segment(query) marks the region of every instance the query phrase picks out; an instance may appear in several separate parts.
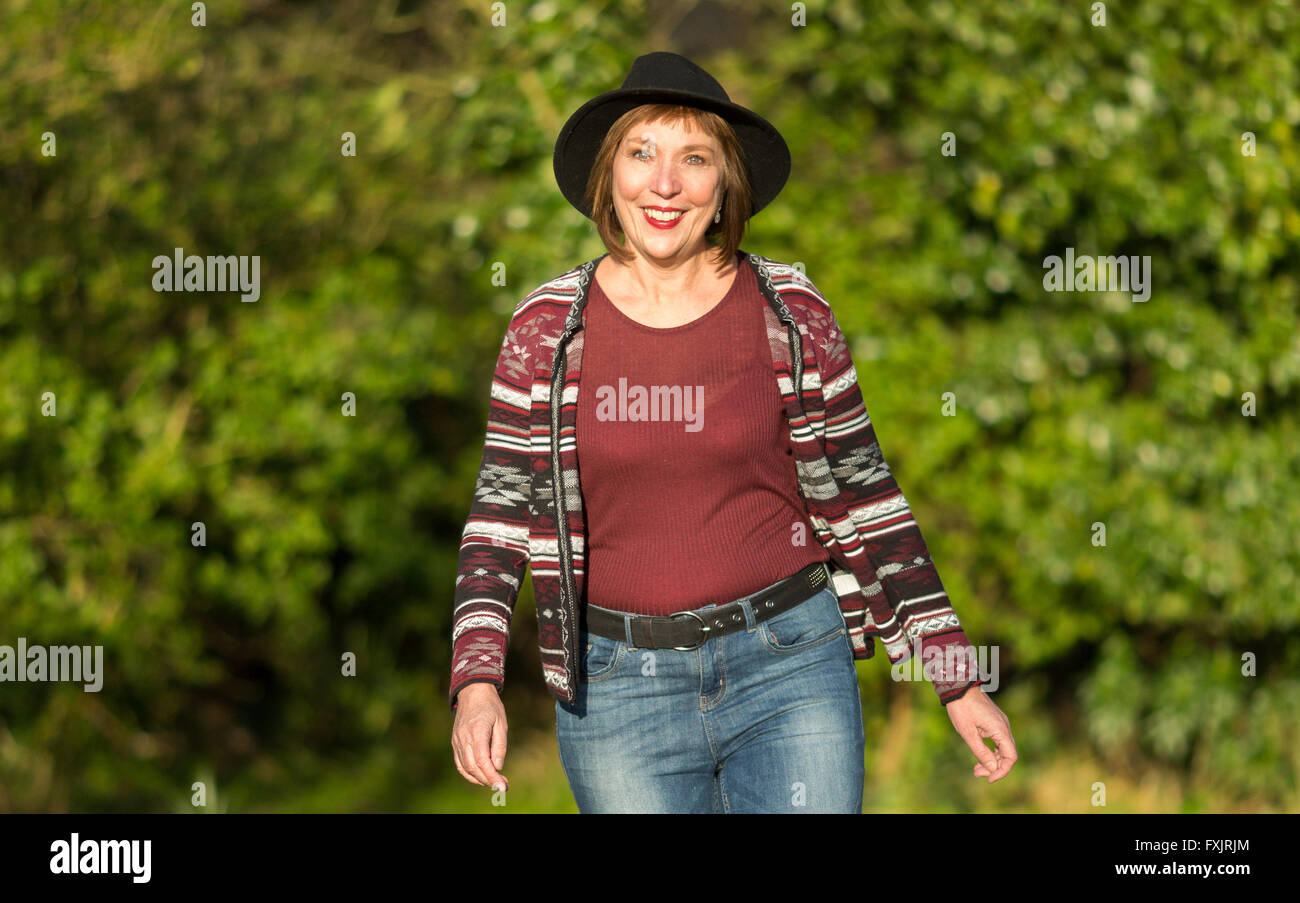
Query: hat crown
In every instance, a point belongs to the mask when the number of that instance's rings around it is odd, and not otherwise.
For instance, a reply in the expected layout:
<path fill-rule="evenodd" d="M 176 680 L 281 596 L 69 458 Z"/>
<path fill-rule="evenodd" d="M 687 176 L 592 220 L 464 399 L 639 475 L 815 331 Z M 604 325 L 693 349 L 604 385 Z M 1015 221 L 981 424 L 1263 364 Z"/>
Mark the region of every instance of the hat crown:
<path fill-rule="evenodd" d="M 621 89 L 641 89 L 674 90 L 701 94 L 725 102 L 730 102 L 730 98 L 721 84 L 706 71 L 685 57 L 669 52 L 659 51 L 640 56 L 635 60 Z"/>

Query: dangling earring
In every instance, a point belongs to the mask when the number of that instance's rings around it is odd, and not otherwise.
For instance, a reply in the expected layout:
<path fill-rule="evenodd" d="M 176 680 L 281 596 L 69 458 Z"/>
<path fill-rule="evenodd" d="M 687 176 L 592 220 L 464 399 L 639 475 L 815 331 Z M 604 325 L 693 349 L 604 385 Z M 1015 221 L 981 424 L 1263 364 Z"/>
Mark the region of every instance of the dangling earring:
<path fill-rule="evenodd" d="M 713 220 L 714 223 L 720 223 L 721 205 L 715 213 Z"/>

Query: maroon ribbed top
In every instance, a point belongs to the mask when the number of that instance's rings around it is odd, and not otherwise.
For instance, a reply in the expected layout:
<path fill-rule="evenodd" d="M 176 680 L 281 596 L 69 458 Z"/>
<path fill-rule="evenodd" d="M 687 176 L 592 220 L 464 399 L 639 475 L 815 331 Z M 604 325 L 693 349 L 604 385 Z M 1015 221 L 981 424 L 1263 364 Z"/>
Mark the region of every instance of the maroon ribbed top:
<path fill-rule="evenodd" d="M 682 326 L 660 329 L 640 324 L 617 309 L 594 279 L 585 313 L 585 336 L 578 402 L 577 451 L 586 522 L 586 601 L 609 609 L 659 616 L 747 595 L 828 556 L 813 534 L 799 490 L 787 423 L 773 369 L 762 309 L 764 302 L 751 267 L 740 264 L 729 292 L 707 313 Z"/>

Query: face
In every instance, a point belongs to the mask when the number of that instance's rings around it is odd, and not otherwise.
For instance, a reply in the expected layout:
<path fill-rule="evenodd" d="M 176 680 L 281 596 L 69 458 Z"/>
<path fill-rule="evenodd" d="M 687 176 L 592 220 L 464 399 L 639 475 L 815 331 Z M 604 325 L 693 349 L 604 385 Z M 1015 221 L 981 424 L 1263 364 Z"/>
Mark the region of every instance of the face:
<path fill-rule="evenodd" d="M 681 259 L 705 248 L 704 235 L 723 200 L 723 189 L 720 147 L 708 134 L 692 130 L 684 120 L 671 126 L 659 122 L 639 124 L 628 133 L 615 155 L 613 167 L 613 204 L 630 249 L 645 258 L 668 262 Z"/>

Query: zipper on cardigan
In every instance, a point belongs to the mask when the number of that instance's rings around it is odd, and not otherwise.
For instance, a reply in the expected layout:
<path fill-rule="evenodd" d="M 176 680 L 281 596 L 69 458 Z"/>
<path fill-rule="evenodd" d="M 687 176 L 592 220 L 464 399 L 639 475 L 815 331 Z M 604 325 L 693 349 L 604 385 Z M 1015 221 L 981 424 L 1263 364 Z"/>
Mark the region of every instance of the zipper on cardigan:
<path fill-rule="evenodd" d="M 786 325 L 790 338 L 794 370 L 792 380 L 794 392 L 800 409 L 806 420 L 806 411 L 803 406 L 802 377 L 803 366 L 801 338 L 792 316 Z"/>
<path fill-rule="evenodd" d="M 572 614 L 572 630 L 566 631 L 572 636 L 576 635 L 578 620 L 575 581 L 572 566 L 567 520 L 567 506 L 564 495 L 559 442 L 560 422 L 560 411 L 562 396 L 566 367 L 565 347 L 569 334 L 566 330 L 556 345 L 557 354 L 553 367 L 551 383 L 551 461 L 553 501 L 556 507 L 557 544 L 560 561 L 560 572 L 561 608 L 565 615 Z M 567 681 L 570 670 L 576 672 L 576 663 L 572 661 L 571 643 L 565 642 L 565 662 L 566 680 L 570 685 L 570 693 L 577 692 L 572 681 Z"/>
<path fill-rule="evenodd" d="M 571 542 L 567 521 L 567 505 L 564 494 L 560 449 L 560 416 L 567 365 L 567 344 L 572 335 L 581 327 L 581 312 L 584 307 L 596 266 L 608 254 L 604 254 L 584 266 L 577 298 L 567 318 L 565 327 L 556 343 L 556 352 L 551 376 L 550 401 L 551 474 L 553 499 L 556 507 L 557 551 L 560 561 L 560 601 L 562 612 L 571 615 L 570 641 L 565 644 L 565 671 L 571 697 L 576 693 L 576 682 L 578 667 L 576 661 L 576 640 L 579 622 L 578 603 L 576 596 L 576 579 L 572 565 Z"/>

